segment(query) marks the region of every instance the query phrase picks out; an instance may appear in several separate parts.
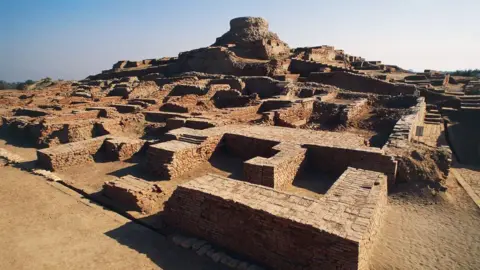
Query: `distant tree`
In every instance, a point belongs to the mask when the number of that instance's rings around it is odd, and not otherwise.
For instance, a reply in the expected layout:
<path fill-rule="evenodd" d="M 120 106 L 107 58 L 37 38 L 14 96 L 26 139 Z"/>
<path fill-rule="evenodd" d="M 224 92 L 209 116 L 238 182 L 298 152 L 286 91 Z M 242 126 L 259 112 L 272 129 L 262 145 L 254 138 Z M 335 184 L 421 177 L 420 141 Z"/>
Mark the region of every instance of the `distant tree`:
<path fill-rule="evenodd" d="M 20 90 L 25 90 L 27 86 L 27 85 L 24 81 L 23 83 L 19 83 L 17 84 L 15 89 Z"/>
<path fill-rule="evenodd" d="M 458 76 L 472 77 L 477 76 L 475 77 L 480 77 L 480 69 L 470 69 L 468 70 L 458 70 L 450 72 L 447 72 L 451 75 Z"/>
<path fill-rule="evenodd" d="M 26 80 L 25 83 L 25 84 L 30 85 L 34 84 L 35 82 L 35 81 L 28 79 L 30 80 Z"/>

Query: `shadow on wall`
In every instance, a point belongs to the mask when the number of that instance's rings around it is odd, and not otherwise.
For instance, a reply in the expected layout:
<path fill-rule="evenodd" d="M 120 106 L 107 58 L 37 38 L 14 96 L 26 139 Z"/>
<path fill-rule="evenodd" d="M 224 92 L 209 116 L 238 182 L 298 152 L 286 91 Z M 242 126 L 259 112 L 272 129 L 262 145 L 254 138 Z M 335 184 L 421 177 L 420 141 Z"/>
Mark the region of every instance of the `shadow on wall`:
<path fill-rule="evenodd" d="M 478 123 L 468 122 L 465 121 L 456 123 L 448 124 L 447 135 L 448 141 L 458 161 L 463 164 L 472 165 L 480 165 L 480 127 Z"/>
<path fill-rule="evenodd" d="M 7 145 L 8 144 L 16 147 L 25 148 L 37 148 L 37 146 L 32 139 L 25 135 L 29 133 L 23 132 L 15 132 L 12 130 L 10 130 L 6 127 L 2 126 L 1 128 L 0 126 L 0 139 L 1 139 L 5 140 Z"/>
<path fill-rule="evenodd" d="M 131 221 L 113 230 L 106 232 L 105 235 L 115 240 L 120 244 L 128 247 L 141 253 L 146 255 L 148 258 L 162 269 L 168 270 L 199 269 L 197 270 L 216 269 L 229 269 L 219 264 L 217 264 L 207 257 L 203 257 L 199 256 L 191 250 L 187 250 L 175 245 L 164 236 L 157 232 Z"/>
<path fill-rule="evenodd" d="M 233 179 L 238 180 L 243 180 L 245 179 L 243 171 L 243 164 L 244 160 L 229 153 L 226 147 L 218 147 L 212 156 L 209 160 L 210 164 L 214 167 L 222 171 L 228 172 L 230 174 L 226 177 Z"/>

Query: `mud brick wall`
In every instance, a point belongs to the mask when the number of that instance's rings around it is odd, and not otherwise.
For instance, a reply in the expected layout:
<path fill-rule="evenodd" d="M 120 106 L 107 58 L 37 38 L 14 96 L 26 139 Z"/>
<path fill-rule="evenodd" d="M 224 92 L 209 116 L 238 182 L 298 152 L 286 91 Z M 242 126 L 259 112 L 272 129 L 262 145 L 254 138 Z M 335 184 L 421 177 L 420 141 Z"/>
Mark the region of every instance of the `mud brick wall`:
<path fill-rule="evenodd" d="M 130 158 L 139 151 L 144 146 L 145 141 L 138 139 L 133 139 L 122 137 L 116 137 L 105 140 L 105 152 L 107 156 L 110 160 L 126 160 Z"/>
<path fill-rule="evenodd" d="M 352 235 L 358 240 L 360 244 L 359 260 L 358 269 L 369 269 L 368 265 L 370 258 L 372 245 L 379 231 L 387 203 L 387 177 L 381 173 L 365 170 L 352 168 L 348 168 L 339 178 L 329 190 L 325 197 L 325 201 L 330 206 L 329 213 L 335 213 L 339 214 L 344 213 L 353 214 L 354 218 L 350 217 L 346 219 L 352 221 L 350 227 Z M 338 215 L 326 218 L 333 220 L 337 220 Z"/>
<path fill-rule="evenodd" d="M 326 67 L 326 65 L 324 64 L 313 61 L 300 60 L 296 59 L 292 59 L 291 63 L 289 67 L 289 70 L 291 73 L 300 74 L 301 77 L 307 77 L 312 72 L 318 72 L 322 67 Z"/>
<path fill-rule="evenodd" d="M 417 104 L 410 109 L 410 113 L 402 117 L 396 124 L 389 139 L 383 149 L 394 148 L 402 148 L 407 146 L 408 142 L 410 142 L 415 135 L 417 127 L 423 125 L 423 121 L 425 117 L 426 111 L 426 105 L 424 97 L 417 98 Z"/>
<path fill-rule="evenodd" d="M 83 141 L 70 143 L 57 146 L 45 149 L 37 150 L 37 165 L 48 170 L 58 170 L 70 166 L 88 163 L 94 161 L 94 156 L 101 148 L 105 140 L 110 138 L 108 135 Z"/>
<path fill-rule="evenodd" d="M 141 109 L 142 111 L 142 107 L 138 105 L 133 105 L 115 104 L 111 105 L 111 106 L 116 108 L 119 113 L 135 113 L 140 111 Z"/>
<path fill-rule="evenodd" d="M 293 127 L 297 126 L 299 121 L 305 121 L 309 119 L 312 114 L 314 101 L 310 100 L 305 102 L 297 102 L 293 104 L 289 107 L 274 111 L 274 123 L 278 126 Z"/>
<path fill-rule="evenodd" d="M 379 173 L 354 169 L 349 169 L 345 173 L 323 199 L 315 200 L 257 185 L 213 175 L 206 175 L 179 186 L 165 205 L 165 219 L 169 225 L 198 236 L 216 244 L 245 255 L 253 260 L 273 269 L 365 269 L 368 262 L 370 243 L 374 240 L 372 236 L 381 213 L 378 209 L 383 207 L 385 203 L 381 198 L 386 198 L 386 177 Z"/>
<path fill-rule="evenodd" d="M 240 78 L 245 82 L 244 94 L 251 94 L 256 93 L 261 98 L 269 98 L 273 96 L 281 94 L 283 88 L 278 85 L 279 81 L 275 80 L 269 77 L 256 76 L 244 77 Z"/>
<path fill-rule="evenodd" d="M 388 176 L 389 183 L 394 183 L 395 181 L 397 165 L 396 161 L 390 156 L 384 154 L 382 150 L 374 148 L 369 149 L 347 148 L 330 146 L 310 145 L 303 145 L 308 149 L 307 154 L 307 164 L 323 171 L 336 174 L 340 174 L 349 167 L 353 167 L 368 170 L 379 172 L 383 173 Z"/>
<path fill-rule="evenodd" d="M 323 61 L 328 61 L 335 60 L 336 54 L 336 53 L 333 47 L 327 46 L 321 46 L 323 47 L 313 48 L 309 48 L 306 53 L 306 59 L 304 60 Z"/>
<path fill-rule="evenodd" d="M 226 148 L 228 152 L 245 160 L 247 160 L 258 156 L 263 157 L 270 157 L 277 153 L 277 150 L 272 149 L 279 142 L 263 139 L 253 138 L 235 134 L 230 134 L 228 133 L 223 136 L 223 140 L 225 144 Z"/>
<path fill-rule="evenodd" d="M 163 196 L 162 191 L 158 186 L 142 179 L 129 175 L 110 181 L 104 182 L 102 193 L 107 197 L 116 202 L 116 206 L 119 206 L 125 210 L 130 210 L 141 211 L 145 213 L 151 213 L 160 209 L 162 205 L 161 200 Z"/>
<path fill-rule="evenodd" d="M 230 119 L 240 120 L 238 121 L 254 119 L 258 116 L 257 113 L 260 106 L 260 104 L 256 104 L 254 105 L 245 107 L 237 108 L 231 108 L 227 110 Z"/>
<path fill-rule="evenodd" d="M 222 91 L 227 91 L 231 89 L 230 85 L 228 84 L 211 84 L 208 86 L 208 90 L 206 94 L 205 93 L 205 98 L 209 98 L 209 99 L 213 97 L 217 92 Z"/>
<path fill-rule="evenodd" d="M 147 169 L 151 172 L 155 174 L 168 179 L 175 178 L 183 174 L 193 168 L 199 161 L 196 154 L 198 145 L 190 143 L 175 140 L 152 145 L 147 149 Z"/>
<path fill-rule="evenodd" d="M 21 116 L 38 117 L 45 116 L 50 114 L 48 111 L 40 109 L 30 108 L 17 108 L 19 109 L 14 109 L 14 112 L 13 110 L 15 116 Z"/>
<path fill-rule="evenodd" d="M 211 156 L 215 150 L 221 139 L 221 136 L 212 136 L 207 138 L 194 139 L 190 138 L 182 138 L 149 146 L 147 153 L 147 157 L 146 166 L 149 171 L 155 174 L 168 179 L 176 178 L 193 169 L 201 163 L 207 161 Z"/>
<path fill-rule="evenodd" d="M 64 114 L 60 116 L 54 116 L 46 117 L 45 120 L 46 123 L 60 123 L 74 121 L 82 120 L 93 119 L 97 118 L 99 116 L 99 112 L 97 111 L 83 111 L 78 113 L 70 114 Z"/>
<path fill-rule="evenodd" d="M 186 120 L 185 126 L 189 128 L 196 129 L 205 129 L 217 126 L 218 125 L 218 121 L 206 119 L 196 118 L 190 118 Z"/>
<path fill-rule="evenodd" d="M 181 113 L 160 112 L 153 111 L 149 111 L 143 113 L 145 116 L 146 121 L 152 122 L 156 122 L 163 123 L 167 121 L 167 119 L 174 118 L 185 118 L 189 117 L 189 115 Z"/>
<path fill-rule="evenodd" d="M 395 84 L 363 75 L 347 72 L 338 72 L 320 73 L 316 72 L 310 74 L 308 78 L 309 81 L 332 85 L 348 90 L 362 92 L 391 95 L 416 95 L 417 91 L 415 85 L 399 84 Z"/>
<path fill-rule="evenodd" d="M 171 130 L 179 128 L 184 127 L 186 122 L 186 118 L 180 118 L 174 117 L 176 118 L 172 118 L 166 119 L 166 126 L 167 130 Z"/>
<path fill-rule="evenodd" d="M 295 178 L 301 169 L 305 159 L 306 149 L 302 148 L 298 145 L 282 143 L 272 148 L 275 150 L 280 151 L 270 158 L 258 157 L 249 160 L 244 163 L 244 173 L 245 181 L 256 184 L 274 188 L 275 189 L 282 189 L 293 182 Z"/>
<path fill-rule="evenodd" d="M 40 124 L 36 140 L 38 145 L 43 146 L 49 146 L 49 147 L 64 143 L 75 142 L 86 140 L 95 137 L 95 120 L 89 119 L 80 119 L 75 121 L 74 120 L 62 121 L 45 121 Z"/>
<path fill-rule="evenodd" d="M 155 93 L 155 92 L 159 90 L 159 88 L 156 84 L 155 82 L 149 81 L 147 82 L 140 82 L 137 86 L 133 87 L 132 91 L 128 93 L 128 98 L 132 99 L 137 98 L 143 98 L 148 97 Z"/>
<path fill-rule="evenodd" d="M 234 77 L 230 78 L 226 78 L 216 79 L 212 79 L 209 83 L 210 85 L 219 84 L 227 84 L 229 85 L 231 89 L 235 89 L 241 92 L 242 92 L 245 86 L 245 84 L 241 79 Z"/>
<path fill-rule="evenodd" d="M 332 125 L 339 124 L 346 125 L 346 115 L 347 105 L 345 104 L 331 103 L 327 102 L 315 101 L 313 109 L 312 121 L 322 124 L 334 124 Z"/>
<path fill-rule="evenodd" d="M 361 100 L 357 100 L 351 104 L 350 103 L 342 113 L 341 120 L 341 121 L 347 125 L 353 121 L 360 116 L 367 108 L 368 110 L 368 100 L 366 99 L 359 99 Z"/>

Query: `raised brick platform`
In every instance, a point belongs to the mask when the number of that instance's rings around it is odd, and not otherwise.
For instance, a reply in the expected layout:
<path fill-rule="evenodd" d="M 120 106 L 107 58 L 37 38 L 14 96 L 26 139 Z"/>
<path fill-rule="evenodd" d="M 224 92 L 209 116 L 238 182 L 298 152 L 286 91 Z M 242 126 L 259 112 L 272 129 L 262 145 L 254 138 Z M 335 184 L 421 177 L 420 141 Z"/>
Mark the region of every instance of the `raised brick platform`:
<path fill-rule="evenodd" d="M 156 185 L 130 175 L 128 175 L 112 181 L 105 182 L 102 191 L 105 196 L 115 201 L 123 208 L 130 210 L 135 210 L 150 213 L 158 210 L 161 206 L 159 201 L 162 195 L 162 190 Z"/>
<path fill-rule="evenodd" d="M 337 181 L 322 199 L 316 200 L 279 191 L 270 188 L 233 180 L 215 175 L 207 175 L 193 180 L 178 187 L 165 205 L 166 220 L 168 224 L 198 236 L 214 243 L 245 255 L 273 269 L 368 269 L 369 250 L 380 221 L 383 208 L 387 201 L 387 184 L 385 175 L 375 172 L 349 168 Z"/>
<path fill-rule="evenodd" d="M 271 148 L 279 152 L 270 158 L 260 157 L 258 156 L 245 162 L 244 165 L 244 175 L 246 181 L 252 183 L 270 187 L 277 189 L 281 189 L 290 184 L 294 181 L 295 177 L 299 172 L 300 168 L 304 161 L 306 152 L 306 149 L 294 144 L 282 143 Z"/>
<path fill-rule="evenodd" d="M 87 140 L 65 144 L 54 147 L 38 150 L 37 151 L 37 163 L 40 167 L 51 170 L 56 170 L 75 165 L 83 164 L 94 161 L 94 156 L 100 149 L 107 138 L 111 138 L 111 136 L 103 136 Z"/>

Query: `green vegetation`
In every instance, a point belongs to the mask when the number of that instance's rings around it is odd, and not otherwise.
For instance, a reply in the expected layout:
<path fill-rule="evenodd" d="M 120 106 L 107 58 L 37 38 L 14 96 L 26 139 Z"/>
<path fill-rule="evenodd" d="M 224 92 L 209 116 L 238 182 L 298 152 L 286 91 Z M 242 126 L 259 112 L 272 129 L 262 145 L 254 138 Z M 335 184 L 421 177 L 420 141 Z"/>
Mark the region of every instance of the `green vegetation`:
<path fill-rule="evenodd" d="M 2 80 L 0 80 L 0 90 L 12 89 L 21 90 L 27 90 L 27 89 L 31 90 L 32 88 L 39 89 L 52 85 L 54 82 L 51 78 L 47 77 L 38 81 L 28 80 L 27 80 L 23 82 L 9 82 Z"/>
<path fill-rule="evenodd" d="M 2 80 L 0 80 L 0 90 L 11 89 L 24 90 L 28 85 L 32 85 L 36 82 L 32 80 L 27 80 L 24 82 L 9 82 Z"/>
<path fill-rule="evenodd" d="M 451 75 L 456 76 L 475 77 L 480 77 L 480 69 L 470 69 L 468 70 L 458 70 L 450 72 L 447 72 Z"/>

